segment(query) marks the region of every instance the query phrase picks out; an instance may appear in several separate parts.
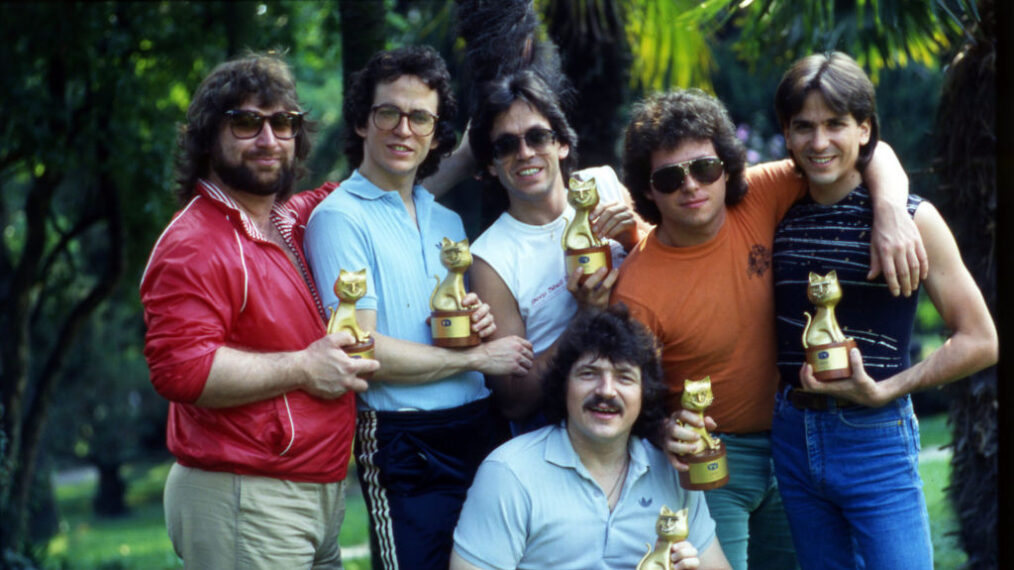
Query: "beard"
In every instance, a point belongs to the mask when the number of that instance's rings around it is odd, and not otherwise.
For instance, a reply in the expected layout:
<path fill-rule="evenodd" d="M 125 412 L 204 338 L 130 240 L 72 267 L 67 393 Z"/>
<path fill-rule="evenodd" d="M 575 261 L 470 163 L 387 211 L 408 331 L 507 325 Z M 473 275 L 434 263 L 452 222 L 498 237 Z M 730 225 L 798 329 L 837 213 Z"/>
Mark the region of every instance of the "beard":
<path fill-rule="evenodd" d="M 292 193 L 295 176 L 295 170 L 290 159 L 283 159 L 274 179 L 260 180 L 254 172 L 241 161 L 237 164 L 229 164 L 225 158 L 219 145 L 215 145 L 212 152 L 210 163 L 211 168 L 225 184 L 239 191 L 261 196 L 277 195 L 282 201 Z"/>

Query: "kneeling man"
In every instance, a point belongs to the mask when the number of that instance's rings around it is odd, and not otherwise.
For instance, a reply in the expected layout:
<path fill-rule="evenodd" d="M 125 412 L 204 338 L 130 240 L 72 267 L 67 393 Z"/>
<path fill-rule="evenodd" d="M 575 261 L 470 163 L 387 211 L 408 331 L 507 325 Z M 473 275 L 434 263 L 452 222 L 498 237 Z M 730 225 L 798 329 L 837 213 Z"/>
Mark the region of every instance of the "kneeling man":
<path fill-rule="evenodd" d="M 644 326 L 632 319 L 621 304 L 606 311 L 590 310 L 579 313 L 560 338 L 556 354 L 544 378 L 545 399 L 543 412 L 552 425 L 515 438 L 495 450 L 481 465 L 469 492 L 454 534 L 451 569 L 494 568 L 634 568 L 655 538 L 655 522 L 663 505 L 673 510 L 688 509 L 688 539 L 674 544 L 670 552 L 674 568 L 730 568 L 715 535 L 715 526 L 701 492 L 688 492 L 679 487 L 677 474 L 664 454 L 654 444 L 665 416 L 665 391 L 655 338 Z"/>

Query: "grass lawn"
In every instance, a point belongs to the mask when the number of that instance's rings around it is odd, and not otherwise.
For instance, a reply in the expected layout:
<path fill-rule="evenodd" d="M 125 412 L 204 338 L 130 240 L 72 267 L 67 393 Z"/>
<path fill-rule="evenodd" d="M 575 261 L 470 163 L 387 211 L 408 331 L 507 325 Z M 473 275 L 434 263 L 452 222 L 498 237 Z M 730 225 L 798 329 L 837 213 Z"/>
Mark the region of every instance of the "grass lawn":
<path fill-rule="evenodd" d="M 57 486 L 57 498 L 61 516 L 60 533 L 49 542 L 45 569 L 161 570 L 183 567 L 173 551 L 166 534 L 161 498 L 163 485 L 170 463 L 129 467 L 123 473 L 129 482 L 127 501 L 132 510 L 128 517 L 113 519 L 96 518 L 91 511 L 91 500 L 96 488 L 96 481 L 90 480 Z M 968 557 L 959 549 L 956 537 L 948 534 L 958 527 L 951 508 L 942 491 L 949 481 L 949 454 L 936 451 L 951 439 L 944 414 L 920 419 L 923 456 L 919 462 L 930 517 L 936 569 L 958 568 Z M 363 547 L 367 542 L 367 519 L 362 497 L 354 483 L 349 487 L 346 518 L 342 527 L 340 543 L 346 552 L 364 553 Z M 345 557 L 345 567 L 349 570 L 370 570 L 368 553 L 354 558 Z"/>

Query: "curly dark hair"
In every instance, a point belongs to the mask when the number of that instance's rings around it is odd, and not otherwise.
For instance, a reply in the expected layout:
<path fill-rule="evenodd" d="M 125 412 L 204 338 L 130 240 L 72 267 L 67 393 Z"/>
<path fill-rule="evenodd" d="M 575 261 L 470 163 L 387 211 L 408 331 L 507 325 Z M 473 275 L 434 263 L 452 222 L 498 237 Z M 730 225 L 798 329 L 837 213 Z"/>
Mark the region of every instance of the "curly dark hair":
<path fill-rule="evenodd" d="M 485 83 L 479 89 L 479 101 L 469 129 L 469 145 L 480 169 L 480 175 L 492 190 L 503 193 L 506 201 L 506 192 L 497 177 L 490 174 L 487 167 L 493 160 L 491 133 L 498 117 L 507 112 L 515 101 L 526 102 L 544 116 L 555 133 L 558 143 L 569 145 L 569 155 L 560 161 L 561 172 L 565 182 L 577 164 L 577 134 L 568 122 L 561 100 L 540 74 L 532 70 L 523 70 Z"/>
<path fill-rule="evenodd" d="M 390 83 L 405 75 L 415 76 L 438 94 L 437 122 L 434 136 L 437 146 L 430 151 L 417 170 L 415 180 L 423 179 L 437 171 L 440 160 L 452 151 L 456 141 L 453 122 L 457 107 L 451 84 L 451 78 L 445 62 L 436 50 L 429 46 L 410 46 L 393 50 L 383 51 L 374 54 L 363 69 L 353 74 L 345 95 L 343 106 L 346 133 L 345 152 L 350 168 L 358 168 L 364 159 L 363 138 L 356 132 L 356 128 L 366 128 L 374 102 L 376 86 L 381 83 Z"/>
<path fill-rule="evenodd" d="M 635 106 L 625 134 L 622 164 L 624 182 L 632 194 L 637 211 L 649 223 L 660 224 L 661 216 L 656 204 L 647 198 L 651 193 L 650 179 L 652 172 L 651 156 L 654 151 L 674 149 L 685 141 L 710 139 L 719 158 L 723 161 L 727 175 L 725 204 L 731 206 L 742 200 L 748 190 L 745 176 L 746 160 L 745 145 L 736 137 L 735 127 L 725 106 L 715 97 L 695 87 L 651 95 Z"/>
<path fill-rule="evenodd" d="M 236 108 L 252 99 L 254 104 L 264 107 L 281 106 L 287 110 L 301 111 L 293 75 L 284 60 L 275 52 L 261 53 L 250 52 L 240 57 L 218 65 L 199 85 L 188 108 L 186 124 L 180 126 L 177 141 L 176 174 L 177 187 L 176 196 L 182 206 L 193 196 L 198 179 L 209 175 L 212 152 L 220 134 L 226 111 Z M 310 135 L 313 125 L 306 120 L 295 138 L 295 176 L 291 184 L 276 195 L 276 201 L 283 202 L 292 194 L 295 182 L 307 172 L 301 163 L 309 156 L 312 144 Z"/>
<path fill-rule="evenodd" d="M 775 110 L 782 130 L 786 132 L 793 116 L 800 112 L 809 93 L 815 91 L 821 94 L 828 108 L 840 115 L 851 114 L 858 124 L 870 118 L 871 128 L 869 141 L 860 147 L 855 168 L 862 172 L 870 162 L 879 139 L 879 128 L 875 92 L 872 82 L 860 66 L 847 54 L 836 52 L 814 54 L 796 61 L 783 75 L 775 95 Z"/>
<path fill-rule="evenodd" d="M 591 308 L 581 310 L 571 321 L 558 341 L 557 350 L 543 378 L 543 413 L 550 422 L 556 423 L 567 418 L 567 382 L 572 367 L 582 356 L 590 354 L 607 359 L 614 363 L 629 363 L 641 368 L 642 396 L 641 410 L 632 430 L 633 434 L 653 442 L 657 439 L 666 416 L 665 398 L 669 392 L 664 382 L 660 358 L 660 349 L 654 335 L 642 324 L 631 317 L 625 305 L 617 303 L 604 310 Z"/>

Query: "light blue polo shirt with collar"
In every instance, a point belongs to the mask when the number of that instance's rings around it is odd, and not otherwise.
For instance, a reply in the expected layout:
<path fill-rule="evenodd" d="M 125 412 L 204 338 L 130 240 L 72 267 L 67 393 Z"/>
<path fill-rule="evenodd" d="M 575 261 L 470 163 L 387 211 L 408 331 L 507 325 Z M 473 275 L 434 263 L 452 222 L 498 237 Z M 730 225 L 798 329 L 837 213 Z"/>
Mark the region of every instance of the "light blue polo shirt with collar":
<path fill-rule="evenodd" d="M 443 279 L 447 272 L 440 262 L 440 244 L 444 237 L 458 242 L 466 237 L 461 218 L 454 212 L 436 202 L 433 195 L 419 184 L 413 188 L 417 224 L 413 222 L 399 194 L 381 189 L 356 171 L 320 203 L 309 218 L 304 239 L 304 249 L 324 307 L 337 307 L 338 300 L 334 292 L 334 284 L 341 268 L 351 272 L 367 268 L 367 292 L 356 304 L 356 309 L 371 309 L 377 312 L 377 329 L 381 334 L 426 345 L 431 345 L 431 332 L 426 320 L 430 313 L 429 299 L 438 279 Z M 470 371 L 430 383 L 411 385 L 383 382 L 382 368 L 370 382 L 370 388 L 358 397 L 359 407 L 382 411 L 391 411 L 404 409 L 433 410 L 457 407 L 490 395 L 480 372 Z"/>
<path fill-rule="evenodd" d="M 541 569 L 554 568 L 599 569 L 634 568 L 656 539 L 655 524 L 662 504 L 673 510 L 687 508 L 690 532 L 688 538 L 699 551 L 706 550 L 715 539 L 715 527 L 702 492 L 684 490 L 679 486 L 677 473 L 660 450 L 640 438 L 632 437 L 628 446 L 630 460 L 626 480 L 614 510 L 609 511 L 605 493 L 593 479 L 574 450 L 564 427 L 560 424 L 546 427 L 514 438 L 496 449 L 482 464 L 470 489 L 454 534 L 455 551 L 468 562 L 482 569 Z"/>

